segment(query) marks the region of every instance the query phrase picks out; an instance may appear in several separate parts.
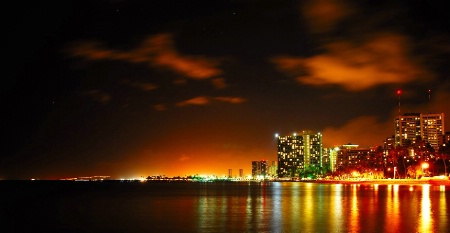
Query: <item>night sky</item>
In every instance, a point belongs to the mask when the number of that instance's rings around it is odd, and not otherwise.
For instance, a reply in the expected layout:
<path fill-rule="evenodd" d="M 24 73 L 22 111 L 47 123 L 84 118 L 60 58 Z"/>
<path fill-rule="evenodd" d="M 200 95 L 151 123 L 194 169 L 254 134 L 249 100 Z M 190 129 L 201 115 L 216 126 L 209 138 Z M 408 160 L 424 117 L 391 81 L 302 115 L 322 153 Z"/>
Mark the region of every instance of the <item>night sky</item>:
<path fill-rule="evenodd" d="M 3 10 L 11 16 L 4 20 L 3 67 L 0 90 L 1 112 L 0 179 L 57 179 L 69 177 L 108 175 L 114 178 L 130 178 L 153 175 L 180 176 L 199 174 L 227 175 L 230 168 L 236 176 L 241 168 L 247 176 L 251 173 L 251 160 L 276 160 L 276 133 L 283 135 L 309 130 L 323 134 L 324 148 L 352 142 L 361 146 L 381 146 L 384 139 L 394 133 L 394 118 L 399 112 L 399 98 L 395 91 L 402 89 L 400 112 L 443 112 L 446 116 L 446 131 L 450 131 L 450 16 L 444 1 L 266 1 L 262 0 L 228 1 L 215 0 L 163 1 L 59 1 L 15 2 Z"/>

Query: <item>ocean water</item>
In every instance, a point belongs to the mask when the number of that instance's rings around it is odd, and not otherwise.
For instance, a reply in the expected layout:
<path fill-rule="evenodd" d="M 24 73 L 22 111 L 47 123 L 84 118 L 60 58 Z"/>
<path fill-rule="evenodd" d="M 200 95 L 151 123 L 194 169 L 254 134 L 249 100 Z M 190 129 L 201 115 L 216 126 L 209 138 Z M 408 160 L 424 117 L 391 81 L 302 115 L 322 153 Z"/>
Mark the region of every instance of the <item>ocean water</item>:
<path fill-rule="evenodd" d="M 450 232 L 450 186 L 413 185 L 382 185 L 326 184 L 295 182 L 212 182 L 208 183 L 186 182 L 111 182 L 35 181 L 0 181 L 0 232 L 154 232 Z"/>

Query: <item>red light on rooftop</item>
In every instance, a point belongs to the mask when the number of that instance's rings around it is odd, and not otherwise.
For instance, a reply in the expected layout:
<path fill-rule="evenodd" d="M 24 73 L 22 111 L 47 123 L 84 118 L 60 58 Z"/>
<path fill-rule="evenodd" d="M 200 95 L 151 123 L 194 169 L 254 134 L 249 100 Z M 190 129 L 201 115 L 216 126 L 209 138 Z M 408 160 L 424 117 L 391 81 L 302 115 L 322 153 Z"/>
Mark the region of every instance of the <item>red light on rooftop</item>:
<path fill-rule="evenodd" d="M 401 90 L 397 90 L 397 95 L 401 95 L 402 93 L 402 91 Z"/>

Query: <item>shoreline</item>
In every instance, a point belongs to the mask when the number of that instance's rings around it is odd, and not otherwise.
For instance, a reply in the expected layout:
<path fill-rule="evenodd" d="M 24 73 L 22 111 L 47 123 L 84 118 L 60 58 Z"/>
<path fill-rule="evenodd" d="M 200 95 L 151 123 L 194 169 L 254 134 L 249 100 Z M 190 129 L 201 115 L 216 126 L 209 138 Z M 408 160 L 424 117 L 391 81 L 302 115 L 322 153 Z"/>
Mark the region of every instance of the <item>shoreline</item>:
<path fill-rule="evenodd" d="M 182 180 L 147 180 L 143 181 L 139 180 L 89 180 L 82 181 L 66 180 L 33 180 L 35 181 L 27 180 L 0 180 L 0 184 L 5 183 L 15 182 L 36 183 L 48 182 L 67 183 L 135 183 L 184 183 L 195 182 L 193 183 L 202 182 L 231 182 L 229 183 L 238 182 L 296 182 L 307 183 L 330 184 L 344 184 L 367 185 L 422 185 L 445 186 L 450 186 L 450 179 L 429 179 L 385 179 L 363 180 L 214 180 L 204 181 Z"/>
<path fill-rule="evenodd" d="M 426 185 L 424 184 L 433 185 L 439 185 L 450 186 L 450 180 L 446 179 L 380 179 L 376 180 L 324 180 L 302 181 L 299 182 L 303 182 L 319 183 L 340 184 L 348 184 L 377 185 L 375 184 L 382 185 Z"/>

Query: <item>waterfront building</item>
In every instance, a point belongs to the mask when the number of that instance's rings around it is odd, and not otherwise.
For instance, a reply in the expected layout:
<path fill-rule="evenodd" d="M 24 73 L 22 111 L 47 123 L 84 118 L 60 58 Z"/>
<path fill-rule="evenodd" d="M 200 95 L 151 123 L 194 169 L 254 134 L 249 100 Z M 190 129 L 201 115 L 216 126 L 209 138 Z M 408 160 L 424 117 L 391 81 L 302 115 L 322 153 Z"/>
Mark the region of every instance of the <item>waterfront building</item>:
<path fill-rule="evenodd" d="M 352 169 L 359 170 L 363 168 L 376 167 L 382 161 L 377 160 L 383 158 L 376 158 L 376 148 L 359 148 L 359 145 L 356 145 L 349 143 L 348 144 L 340 146 L 337 152 L 337 168 L 342 170 L 347 169 Z"/>
<path fill-rule="evenodd" d="M 322 169 L 322 157 L 323 153 L 322 144 L 322 135 L 319 133 L 313 134 L 309 131 L 303 131 L 301 135 L 296 134 L 285 136 L 278 136 L 277 147 L 278 167 L 277 174 L 279 178 L 294 177 L 298 177 L 308 171 L 317 171 Z"/>
<path fill-rule="evenodd" d="M 271 165 L 268 166 L 268 176 L 273 178 L 276 177 L 277 177 L 277 170 L 278 168 L 277 163 L 276 161 L 272 161 Z"/>
<path fill-rule="evenodd" d="M 268 174 L 268 163 L 266 160 L 263 160 L 259 161 L 252 161 L 252 175 L 253 179 L 265 179 Z"/>
<path fill-rule="evenodd" d="M 325 168 L 326 171 L 335 171 L 336 159 L 335 153 L 333 153 L 333 149 L 327 148 L 323 148 L 322 159 L 322 167 Z"/>
<path fill-rule="evenodd" d="M 417 137 L 421 135 L 420 130 L 421 130 L 420 123 L 420 113 L 404 113 L 406 114 L 400 115 L 395 119 L 395 145 L 398 146 L 408 146 L 415 142 Z"/>
<path fill-rule="evenodd" d="M 409 146 L 416 143 L 419 138 L 425 142 L 431 144 L 429 145 L 435 149 L 438 149 L 444 142 L 445 129 L 444 120 L 445 118 L 444 113 L 431 113 L 427 114 L 417 113 L 407 113 L 400 115 L 395 119 L 395 146 Z"/>
<path fill-rule="evenodd" d="M 434 114 L 429 113 L 431 114 L 421 114 L 420 119 L 421 117 L 421 134 L 422 140 L 430 144 L 430 146 L 434 148 L 436 151 L 443 143 L 443 136 L 445 135 L 444 120 L 444 113 Z"/>

